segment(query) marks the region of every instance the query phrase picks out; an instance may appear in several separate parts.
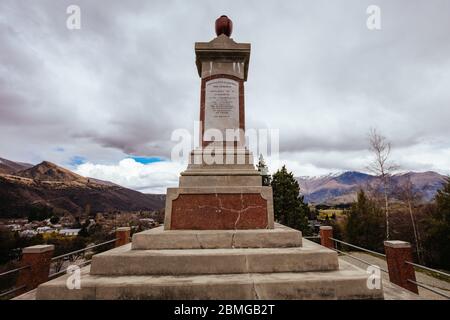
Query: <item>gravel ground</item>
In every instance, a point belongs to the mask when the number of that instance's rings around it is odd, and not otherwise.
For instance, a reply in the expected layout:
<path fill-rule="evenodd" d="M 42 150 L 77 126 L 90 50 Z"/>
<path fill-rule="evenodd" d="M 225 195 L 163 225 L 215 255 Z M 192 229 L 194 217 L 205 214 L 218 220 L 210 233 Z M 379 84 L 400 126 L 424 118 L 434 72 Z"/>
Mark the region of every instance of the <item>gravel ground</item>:
<path fill-rule="evenodd" d="M 450 296 L 450 282 L 445 281 L 431 276 L 422 272 L 416 272 L 416 281 L 421 282 L 427 285 L 432 286 L 444 293 Z M 387 265 L 385 260 L 381 258 L 365 253 L 359 252 L 347 252 L 350 254 L 358 258 L 366 261 L 372 264 L 380 267 L 387 270 Z M 447 300 L 446 298 L 441 296 L 426 289 L 419 287 L 419 296 L 425 299 L 434 300 Z M 366 269 L 367 265 L 357 260 L 341 254 L 339 258 L 361 268 Z M 389 277 L 387 273 L 382 272 L 382 276 L 383 282 L 389 281 Z"/>

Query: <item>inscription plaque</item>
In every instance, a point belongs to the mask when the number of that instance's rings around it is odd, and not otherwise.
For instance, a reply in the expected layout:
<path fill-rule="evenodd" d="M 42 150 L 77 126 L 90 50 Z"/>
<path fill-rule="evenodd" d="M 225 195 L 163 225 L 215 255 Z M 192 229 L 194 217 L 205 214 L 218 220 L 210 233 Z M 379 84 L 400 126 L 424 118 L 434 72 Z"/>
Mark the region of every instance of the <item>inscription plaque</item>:
<path fill-rule="evenodd" d="M 205 131 L 206 135 L 215 134 L 211 129 L 215 129 L 221 132 L 222 138 L 214 136 L 216 141 L 231 141 L 236 140 L 236 138 L 230 137 L 226 138 L 226 129 L 239 129 L 239 82 L 231 79 L 224 78 L 212 79 L 206 83 L 205 94 Z"/>

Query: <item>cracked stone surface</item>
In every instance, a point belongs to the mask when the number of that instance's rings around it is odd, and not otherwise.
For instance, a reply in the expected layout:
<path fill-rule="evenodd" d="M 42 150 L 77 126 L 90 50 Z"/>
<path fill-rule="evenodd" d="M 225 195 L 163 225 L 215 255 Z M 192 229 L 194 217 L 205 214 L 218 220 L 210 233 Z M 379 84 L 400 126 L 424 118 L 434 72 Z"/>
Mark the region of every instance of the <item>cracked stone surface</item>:
<path fill-rule="evenodd" d="M 173 201 L 172 208 L 171 229 L 178 230 L 184 229 L 207 230 L 228 230 L 251 229 L 264 229 L 268 227 L 267 205 L 267 201 L 258 194 L 249 193 L 223 194 L 181 194 L 177 199 Z"/>

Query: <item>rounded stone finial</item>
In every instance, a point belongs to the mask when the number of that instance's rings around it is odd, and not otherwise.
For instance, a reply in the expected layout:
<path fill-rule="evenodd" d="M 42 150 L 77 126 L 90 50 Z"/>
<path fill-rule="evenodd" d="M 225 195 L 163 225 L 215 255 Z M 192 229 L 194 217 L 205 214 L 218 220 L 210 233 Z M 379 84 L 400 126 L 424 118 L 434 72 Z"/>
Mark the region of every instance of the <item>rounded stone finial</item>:
<path fill-rule="evenodd" d="M 232 32 L 232 26 L 233 28 L 232 20 L 227 17 L 226 15 L 222 15 L 217 19 L 215 23 L 215 27 L 216 35 L 219 36 L 222 34 L 224 34 L 229 37 L 231 37 L 230 36 Z"/>

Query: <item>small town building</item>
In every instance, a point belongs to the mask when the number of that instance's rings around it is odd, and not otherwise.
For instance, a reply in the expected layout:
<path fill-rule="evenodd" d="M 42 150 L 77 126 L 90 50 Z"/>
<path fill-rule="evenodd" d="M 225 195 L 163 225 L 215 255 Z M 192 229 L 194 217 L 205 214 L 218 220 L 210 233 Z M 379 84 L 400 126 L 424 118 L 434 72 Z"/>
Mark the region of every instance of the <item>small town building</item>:
<path fill-rule="evenodd" d="M 44 227 L 39 227 L 36 229 L 39 234 L 46 233 L 50 233 L 55 231 L 56 230 L 52 228 L 47 226 L 42 226 Z"/>
<path fill-rule="evenodd" d="M 66 236 L 77 236 L 79 232 L 82 229 L 61 229 L 60 231 L 59 229 L 59 234 Z"/>

